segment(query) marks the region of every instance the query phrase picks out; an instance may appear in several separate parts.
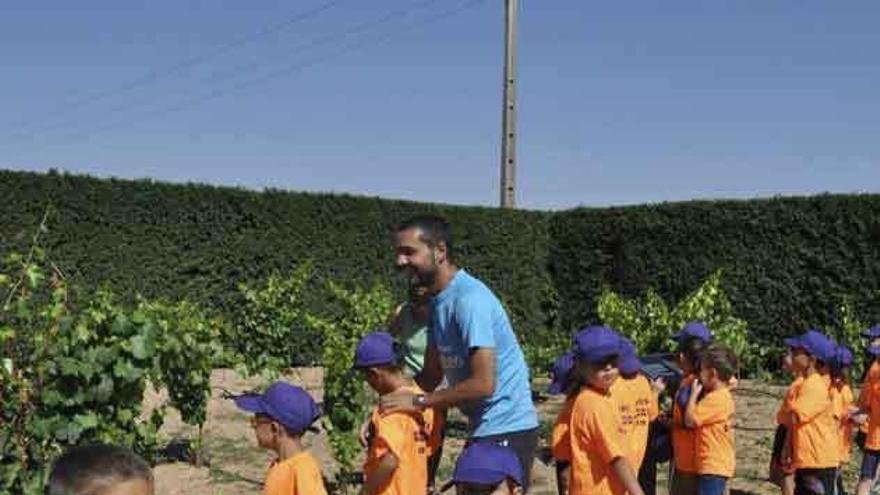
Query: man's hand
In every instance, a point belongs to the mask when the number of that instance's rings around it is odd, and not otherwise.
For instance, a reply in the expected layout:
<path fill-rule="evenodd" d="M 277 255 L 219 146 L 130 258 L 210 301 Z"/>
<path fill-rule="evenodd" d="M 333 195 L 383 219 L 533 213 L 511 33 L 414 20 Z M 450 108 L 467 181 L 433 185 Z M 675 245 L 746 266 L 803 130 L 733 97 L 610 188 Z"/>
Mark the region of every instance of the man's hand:
<path fill-rule="evenodd" d="M 402 390 L 381 396 L 380 401 L 380 413 L 384 414 L 388 414 L 396 412 L 415 412 L 421 409 L 414 404 L 415 393 L 403 390 Z"/>

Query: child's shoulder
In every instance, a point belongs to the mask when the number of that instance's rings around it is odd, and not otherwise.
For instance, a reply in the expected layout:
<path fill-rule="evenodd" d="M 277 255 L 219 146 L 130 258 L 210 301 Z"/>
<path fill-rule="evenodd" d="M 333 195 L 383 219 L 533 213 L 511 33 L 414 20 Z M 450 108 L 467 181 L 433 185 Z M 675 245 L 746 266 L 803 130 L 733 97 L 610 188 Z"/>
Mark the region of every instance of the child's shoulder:
<path fill-rule="evenodd" d="M 308 479 L 316 477 L 320 478 L 321 469 L 319 464 L 313 455 L 309 452 L 304 450 L 287 459 L 273 463 L 268 472 L 266 478 L 266 485 L 267 489 L 282 489 L 286 493 L 289 491 L 287 487 L 294 486 L 299 478 L 303 478 Z"/>

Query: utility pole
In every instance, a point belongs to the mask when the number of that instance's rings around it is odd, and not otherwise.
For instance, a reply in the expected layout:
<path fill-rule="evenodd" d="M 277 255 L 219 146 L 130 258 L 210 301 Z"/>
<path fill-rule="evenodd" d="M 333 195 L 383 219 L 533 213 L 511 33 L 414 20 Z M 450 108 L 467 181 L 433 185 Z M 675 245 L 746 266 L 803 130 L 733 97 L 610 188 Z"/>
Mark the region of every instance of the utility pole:
<path fill-rule="evenodd" d="M 500 189 L 500 207 L 505 208 L 513 208 L 515 204 L 516 146 L 516 88 L 515 84 L 516 74 L 517 20 L 518 0 L 505 0 L 506 4 L 504 84 L 503 96 L 501 168 Z"/>

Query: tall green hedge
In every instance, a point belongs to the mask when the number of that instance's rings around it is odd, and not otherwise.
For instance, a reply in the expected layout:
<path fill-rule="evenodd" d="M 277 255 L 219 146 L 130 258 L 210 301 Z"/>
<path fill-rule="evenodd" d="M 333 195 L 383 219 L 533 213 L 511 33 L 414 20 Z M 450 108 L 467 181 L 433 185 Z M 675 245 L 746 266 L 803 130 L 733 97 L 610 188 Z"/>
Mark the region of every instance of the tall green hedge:
<path fill-rule="evenodd" d="M 240 282 L 258 283 L 274 271 L 291 272 L 308 258 L 313 261 L 315 297 L 311 303 L 318 310 L 327 303 L 317 296 L 328 278 L 343 283 L 372 283 L 375 279 L 385 280 L 402 295 L 399 278 L 393 266 L 391 236 L 393 225 L 410 215 L 431 210 L 447 216 L 454 225 L 457 249 L 464 266 L 485 280 L 505 301 L 520 332 L 534 334 L 545 326 L 545 300 L 550 293 L 546 267 L 548 213 L 497 210 L 489 208 L 441 206 L 343 195 L 294 193 L 277 191 L 258 192 L 201 185 L 176 185 L 146 181 L 103 180 L 66 174 L 41 174 L 0 171 L 0 250 L 25 247 L 49 202 L 54 209 L 45 243 L 53 258 L 79 284 L 89 288 L 107 282 L 117 293 L 153 297 L 185 298 L 206 304 L 230 316 L 242 299 L 237 288 Z M 307 354 L 298 358 L 301 363 L 316 359 L 315 346 L 306 346 Z"/>
<path fill-rule="evenodd" d="M 815 326 L 823 327 L 835 324 L 835 307 L 848 298 L 865 320 L 876 321 L 880 318 L 880 195 L 823 195 L 814 197 L 737 201 L 706 201 L 601 209 L 576 209 L 554 215 L 550 229 L 552 240 L 548 267 L 560 293 L 562 327 L 573 328 L 596 317 L 596 300 L 604 284 L 628 297 L 642 295 L 647 287 L 653 287 L 667 300 L 678 301 L 718 268 L 723 270 L 722 288 L 729 294 L 736 314 L 748 321 L 755 337 L 761 343 L 780 345 L 779 338 Z"/>
<path fill-rule="evenodd" d="M 316 294 L 327 279 L 355 283 L 385 280 L 402 296 L 399 278 L 392 265 L 391 227 L 406 216 L 430 210 L 448 216 L 457 234 L 457 249 L 464 266 L 488 282 L 507 304 L 518 332 L 527 343 L 540 345 L 547 329 L 566 333 L 596 319 L 596 299 L 605 285 L 629 297 L 640 296 L 649 285 L 670 302 L 677 301 L 719 268 L 724 270 L 722 285 L 732 300 L 736 314 L 749 322 L 757 340 L 774 345 L 779 337 L 807 327 L 834 324 L 834 308 L 846 297 L 863 321 L 880 321 L 880 195 L 836 195 L 744 201 L 709 201 L 554 212 L 510 211 L 478 207 L 458 207 L 340 195 L 245 190 L 197 185 L 175 185 L 145 181 L 104 180 L 81 176 L 0 171 L 0 250 L 25 247 L 48 202 L 55 208 L 47 241 L 51 255 L 75 281 L 89 288 L 106 281 L 120 294 L 187 298 L 232 316 L 241 300 L 237 287 L 240 282 L 258 282 L 274 271 L 289 272 L 309 258 L 314 265 L 316 295 L 310 303 L 316 310 L 328 304 Z M 301 363 L 317 359 L 313 345 L 300 359 Z"/>

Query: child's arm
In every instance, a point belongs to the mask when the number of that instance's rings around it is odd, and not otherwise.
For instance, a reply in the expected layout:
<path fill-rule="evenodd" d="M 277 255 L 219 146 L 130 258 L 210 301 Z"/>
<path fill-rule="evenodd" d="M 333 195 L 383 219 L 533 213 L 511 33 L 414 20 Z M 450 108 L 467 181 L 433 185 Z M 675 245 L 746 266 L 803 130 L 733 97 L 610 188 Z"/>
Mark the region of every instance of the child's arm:
<path fill-rule="evenodd" d="M 614 459 L 611 464 L 612 469 L 626 490 L 631 495 L 644 495 L 632 468 L 626 458 L 621 456 Z"/>
<path fill-rule="evenodd" d="M 698 427 L 698 424 L 695 413 L 697 405 L 697 398 L 702 390 L 702 385 L 699 380 L 694 380 L 691 392 L 685 412 L 684 417 L 684 425 L 689 428 L 694 428 Z"/>
<path fill-rule="evenodd" d="M 390 480 L 398 466 L 398 458 L 394 453 L 389 451 L 381 458 L 376 469 L 365 483 L 360 495 L 376 495 Z"/>

